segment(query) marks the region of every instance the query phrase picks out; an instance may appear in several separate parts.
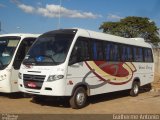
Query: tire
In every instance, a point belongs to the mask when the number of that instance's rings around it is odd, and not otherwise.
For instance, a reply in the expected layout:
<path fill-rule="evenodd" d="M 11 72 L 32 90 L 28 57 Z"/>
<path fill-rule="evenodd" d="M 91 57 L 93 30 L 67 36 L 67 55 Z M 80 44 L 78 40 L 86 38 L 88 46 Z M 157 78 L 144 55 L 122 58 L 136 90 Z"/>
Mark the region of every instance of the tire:
<path fill-rule="evenodd" d="M 87 99 L 87 95 L 86 90 L 82 87 L 78 87 L 74 92 L 73 97 L 72 95 L 69 101 L 70 105 L 73 109 L 79 109 L 85 107 Z"/>
<path fill-rule="evenodd" d="M 150 82 L 149 84 L 145 85 L 144 88 L 146 92 L 149 92 L 152 88 L 152 86 Z"/>
<path fill-rule="evenodd" d="M 42 96 L 38 96 L 36 95 L 32 97 L 32 101 L 36 103 L 42 102 L 43 100 Z"/>
<path fill-rule="evenodd" d="M 130 96 L 131 96 L 133 97 L 138 96 L 140 88 L 140 83 L 136 81 L 134 81 L 132 85 L 132 87 L 130 91 Z"/>
<path fill-rule="evenodd" d="M 22 93 L 22 96 L 25 98 L 31 98 L 31 95 L 27 93 Z"/>

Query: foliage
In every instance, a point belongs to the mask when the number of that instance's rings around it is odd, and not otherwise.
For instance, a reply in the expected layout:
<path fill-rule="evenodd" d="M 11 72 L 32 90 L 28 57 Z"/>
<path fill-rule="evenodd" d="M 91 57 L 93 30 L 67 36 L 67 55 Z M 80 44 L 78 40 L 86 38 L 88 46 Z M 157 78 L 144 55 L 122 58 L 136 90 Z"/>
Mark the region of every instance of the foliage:
<path fill-rule="evenodd" d="M 154 43 L 156 42 L 160 42 L 160 38 L 158 36 L 158 30 L 159 30 L 157 26 L 156 27 L 155 22 L 152 21 L 148 18 L 138 17 L 132 16 L 134 17 L 127 17 L 123 19 L 122 19 L 118 22 L 105 22 L 101 25 L 99 29 L 103 30 L 103 32 L 116 35 L 119 36 L 128 38 L 141 37 L 145 39 L 146 41 Z"/>

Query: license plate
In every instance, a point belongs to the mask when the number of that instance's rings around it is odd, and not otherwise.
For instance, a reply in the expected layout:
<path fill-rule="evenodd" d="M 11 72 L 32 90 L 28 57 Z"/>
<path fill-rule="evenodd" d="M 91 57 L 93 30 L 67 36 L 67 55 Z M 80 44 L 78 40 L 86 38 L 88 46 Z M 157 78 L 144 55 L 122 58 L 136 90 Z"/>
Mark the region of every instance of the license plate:
<path fill-rule="evenodd" d="M 27 85 L 28 87 L 35 88 L 37 87 L 36 83 L 32 82 L 28 82 Z"/>

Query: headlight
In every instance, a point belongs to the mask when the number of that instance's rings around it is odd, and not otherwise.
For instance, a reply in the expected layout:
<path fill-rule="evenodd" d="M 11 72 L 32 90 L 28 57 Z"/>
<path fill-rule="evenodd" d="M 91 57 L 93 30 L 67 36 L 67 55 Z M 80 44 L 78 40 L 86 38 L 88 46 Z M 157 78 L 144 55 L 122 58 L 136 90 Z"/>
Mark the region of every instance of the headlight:
<path fill-rule="evenodd" d="M 64 78 L 64 75 L 52 75 L 50 76 L 49 76 L 47 81 L 49 82 L 57 80 Z"/>
<path fill-rule="evenodd" d="M 22 73 L 18 73 L 18 78 L 21 79 L 22 79 Z"/>

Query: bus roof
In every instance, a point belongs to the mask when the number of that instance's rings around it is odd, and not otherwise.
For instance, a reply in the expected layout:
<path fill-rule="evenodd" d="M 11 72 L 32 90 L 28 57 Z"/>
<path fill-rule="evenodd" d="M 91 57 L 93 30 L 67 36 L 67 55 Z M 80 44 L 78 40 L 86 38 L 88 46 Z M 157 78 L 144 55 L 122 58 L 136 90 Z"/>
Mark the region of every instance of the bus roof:
<path fill-rule="evenodd" d="M 36 37 L 40 36 L 40 34 L 36 34 L 24 33 L 13 33 L 9 34 L 1 34 L 0 37 L 14 36 L 21 37 Z"/>

